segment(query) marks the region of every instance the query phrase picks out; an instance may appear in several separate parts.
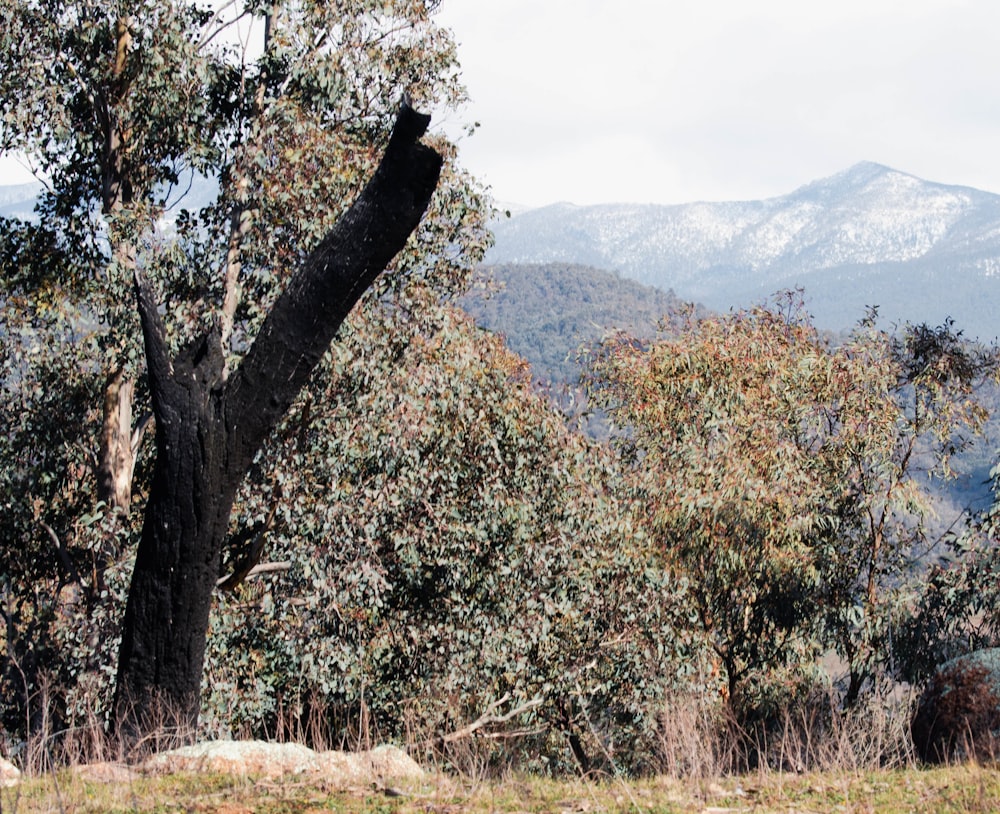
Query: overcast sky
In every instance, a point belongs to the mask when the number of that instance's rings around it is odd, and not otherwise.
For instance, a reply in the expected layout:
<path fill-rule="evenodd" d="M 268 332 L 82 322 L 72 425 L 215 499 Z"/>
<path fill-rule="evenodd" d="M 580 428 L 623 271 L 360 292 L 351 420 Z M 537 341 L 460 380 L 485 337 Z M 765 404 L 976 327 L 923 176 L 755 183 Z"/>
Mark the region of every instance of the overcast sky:
<path fill-rule="evenodd" d="M 479 121 L 477 134 L 460 142 L 464 164 L 490 185 L 498 202 L 521 204 L 623 202 L 679 203 L 700 200 L 757 199 L 781 194 L 867 159 L 934 181 L 968 185 L 1000 194 L 1000 0 L 500 0 L 444 0 L 437 20 L 454 31 L 472 104 L 442 124 L 448 134 L 459 134 L 462 121 Z M 0 183 L 21 182 L 26 174 L 0 160 Z"/>
<path fill-rule="evenodd" d="M 679 203 L 700 200 L 757 199 L 781 194 L 869 159 L 935 182 L 967 185 L 1000 193 L 1000 2 L 996 0 L 502 0 L 444 0 L 437 20 L 454 31 L 472 104 L 463 116 L 481 123 L 478 133 L 460 143 L 464 164 L 490 185 L 498 201 L 521 204 L 623 202 Z"/>

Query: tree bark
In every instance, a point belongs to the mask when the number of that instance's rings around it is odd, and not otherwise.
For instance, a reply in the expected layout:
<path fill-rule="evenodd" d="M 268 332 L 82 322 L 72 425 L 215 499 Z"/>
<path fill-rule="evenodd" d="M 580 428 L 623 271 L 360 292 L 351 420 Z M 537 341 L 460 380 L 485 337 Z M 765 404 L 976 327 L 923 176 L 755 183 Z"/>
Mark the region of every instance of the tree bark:
<path fill-rule="evenodd" d="M 431 117 L 417 113 L 404 101 L 379 168 L 354 204 L 306 259 L 272 309 L 241 365 L 227 379 L 219 331 L 203 336 L 172 360 L 168 357 L 165 330 L 151 286 L 137 269 L 135 287 L 144 340 L 156 430 L 156 462 L 125 613 L 111 726 L 127 745 L 160 746 L 159 734 L 188 739 L 197 726 L 205 646 L 212 596 L 218 580 L 221 554 L 236 491 L 264 440 L 284 415 L 329 346 L 344 318 L 402 247 L 424 213 L 439 177 L 442 159 L 435 151 L 419 142 Z"/>
<path fill-rule="evenodd" d="M 124 377 L 124 369 L 120 367 L 109 376 L 105 386 L 105 399 L 99 455 L 97 497 L 112 509 L 117 509 L 127 515 L 130 509 L 133 473 L 135 461 L 132 445 L 132 407 L 134 391 L 134 382 Z"/>
<path fill-rule="evenodd" d="M 110 238 L 113 246 L 113 261 L 122 271 L 131 272 L 136 268 L 136 252 L 132 238 L 117 234 L 116 218 L 134 202 L 134 190 L 127 166 L 128 139 L 114 112 L 127 87 L 126 68 L 132 43 L 129 18 L 122 16 L 115 23 L 115 55 L 110 86 L 101 94 L 97 110 L 103 141 L 101 190 L 103 211 L 112 223 Z M 136 445 L 132 444 L 132 413 L 135 382 L 124 375 L 124 368 L 119 366 L 107 377 L 97 473 L 97 498 L 110 508 L 127 515 L 130 510 Z"/>

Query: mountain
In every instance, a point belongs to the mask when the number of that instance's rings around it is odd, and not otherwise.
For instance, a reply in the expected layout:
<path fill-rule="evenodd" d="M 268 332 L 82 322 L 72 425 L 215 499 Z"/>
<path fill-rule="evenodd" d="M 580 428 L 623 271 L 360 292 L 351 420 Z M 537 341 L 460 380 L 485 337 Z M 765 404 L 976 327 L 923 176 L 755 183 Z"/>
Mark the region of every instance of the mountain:
<path fill-rule="evenodd" d="M 43 185 L 38 182 L 0 186 L 0 216 L 13 219 L 29 220 L 33 218 L 33 210 L 38 197 L 42 193 Z"/>
<path fill-rule="evenodd" d="M 639 337 L 653 337 L 659 322 L 675 313 L 682 303 L 673 293 L 651 288 L 609 272 L 578 265 L 554 263 L 550 264 L 510 264 L 481 267 L 477 273 L 478 284 L 460 302 L 479 325 L 504 336 L 509 347 L 530 361 L 534 375 L 540 380 L 560 384 L 572 384 L 578 380 L 581 368 L 577 358 L 583 346 L 593 344 L 611 331 L 622 330 Z"/>
<path fill-rule="evenodd" d="M 865 314 L 866 306 L 877 305 L 884 323 L 927 322 L 937 326 L 950 316 L 966 334 L 987 340 L 997 336 L 1000 324 L 994 313 L 1000 302 L 1000 196 L 970 188 L 932 183 L 875 163 L 862 163 L 834 176 L 810 183 L 785 196 L 756 201 L 671 205 L 555 205 L 526 211 L 495 223 L 496 243 L 487 256 L 488 264 L 575 263 L 606 269 L 721 311 L 758 302 L 782 289 L 804 287 L 808 305 L 820 327 L 838 330 L 849 327 Z"/>
<path fill-rule="evenodd" d="M 164 198 L 167 206 L 163 221 L 166 225 L 172 222 L 181 207 L 196 211 L 214 201 L 218 193 L 218 182 L 214 179 L 188 173 L 182 177 L 176 187 L 163 185 L 157 189 Z M 45 187 L 40 181 L 22 184 L 10 185 L 0 185 L 0 217 L 31 221 L 36 218 L 34 208 Z"/>

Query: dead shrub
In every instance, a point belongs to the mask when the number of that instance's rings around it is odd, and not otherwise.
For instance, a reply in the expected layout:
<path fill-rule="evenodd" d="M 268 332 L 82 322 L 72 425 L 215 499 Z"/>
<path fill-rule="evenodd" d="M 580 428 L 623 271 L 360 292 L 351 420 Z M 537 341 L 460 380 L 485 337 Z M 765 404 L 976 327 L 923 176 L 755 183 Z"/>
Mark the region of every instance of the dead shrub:
<path fill-rule="evenodd" d="M 937 671 L 922 695 L 911 723 L 911 732 L 915 748 L 923 761 L 930 763 L 941 763 L 964 760 L 987 761 L 995 759 L 1000 752 L 1000 649 L 980 651 L 948 662 Z"/>

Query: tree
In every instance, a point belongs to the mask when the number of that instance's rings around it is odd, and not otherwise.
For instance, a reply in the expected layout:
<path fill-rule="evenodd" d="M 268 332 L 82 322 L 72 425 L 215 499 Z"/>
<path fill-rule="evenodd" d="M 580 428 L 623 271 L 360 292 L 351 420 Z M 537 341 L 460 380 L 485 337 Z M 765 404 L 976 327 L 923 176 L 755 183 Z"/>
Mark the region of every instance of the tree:
<path fill-rule="evenodd" d="M 643 524 L 660 543 L 665 567 L 688 577 L 697 620 L 726 672 L 730 701 L 739 712 L 756 709 L 768 687 L 767 676 L 811 666 L 822 647 L 831 646 L 845 659 L 851 675 L 845 698 L 853 703 L 865 682 L 890 660 L 887 628 L 912 582 L 920 545 L 927 542 L 925 518 L 931 510 L 924 484 L 927 472 L 947 477 L 950 457 L 987 416 L 973 394 L 977 381 L 996 372 L 995 353 L 963 343 L 950 329 L 908 328 L 899 339 L 877 330 L 868 319 L 839 347 L 825 341 L 805 317 L 794 293 L 776 305 L 694 320 L 647 345 L 619 335 L 604 342 L 592 363 L 591 395 L 619 427 L 617 445 L 632 470 L 628 491 Z"/>
<path fill-rule="evenodd" d="M 84 350 L 70 367 L 68 381 L 87 381 L 84 391 L 104 390 L 98 444 L 85 437 L 96 411 L 86 412 L 72 442 L 95 450 L 76 475 L 94 478 L 102 540 L 73 547 L 74 517 L 67 504 L 57 525 L 45 521 L 55 507 L 52 494 L 37 497 L 33 516 L 17 532 L 35 546 L 42 522 L 59 542 L 61 586 L 76 581 L 92 607 L 133 523 L 127 514 L 134 492 L 149 490 L 121 646 L 114 717 L 125 732 L 141 732 L 166 706 L 186 725 L 196 722 L 204 632 L 223 549 L 247 538 L 229 522 L 236 489 L 263 441 L 305 384 L 344 317 L 402 246 L 432 197 L 444 157 L 451 161 L 455 151 L 439 139 L 432 150 L 419 142 L 428 121 L 404 105 L 377 171 L 372 172 L 400 96 L 407 90 L 420 105 L 459 100 L 452 41 L 429 21 L 434 4 L 358 1 L 345 4 L 273 6 L 265 15 L 263 52 L 252 62 L 237 45 L 224 45 L 221 32 L 253 20 L 255 6 L 237 7 L 232 18 L 183 3 L 81 4 L 69 2 L 4 2 L 3 150 L 26 150 L 49 180 L 35 224 L 7 223 L 5 294 L 6 326 L 85 335 Z M 403 319 L 443 292 L 457 291 L 484 244 L 481 199 L 466 177 L 447 166 L 429 218 L 376 291 L 387 319 Z M 140 455 L 148 391 L 155 428 L 156 464 L 144 467 Z M 219 189 L 202 208 L 177 208 L 182 191 L 208 183 Z M 73 578 L 84 548 L 93 553 L 95 579 Z M 52 471 L 29 457 L 20 473 Z M 8 367 L 14 379 L 34 370 L 32 364 Z M 145 351 L 135 344 L 139 318 Z"/>
<path fill-rule="evenodd" d="M 998 528 L 1000 517 L 1000 465 L 993 467 L 990 473 L 991 503 L 946 538 L 947 546 L 922 583 L 912 612 L 904 622 L 893 648 L 901 678 L 913 684 L 920 684 L 932 678 L 941 665 L 974 652 L 1000 647 L 1000 550 Z"/>
<path fill-rule="evenodd" d="M 942 540 L 929 524 L 935 513 L 926 488 L 934 478 L 939 484 L 953 478 L 952 459 L 982 434 L 988 415 L 983 387 L 998 377 L 998 350 L 965 340 L 950 320 L 938 327 L 906 325 L 896 336 L 875 329 L 871 314 L 833 354 L 835 380 L 839 382 L 839 397 L 826 408 L 833 436 L 825 446 L 826 465 L 843 487 L 830 504 L 837 535 L 822 555 L 830 563 L 825 611 L 826 638 L 849 667 L 849 681 L 844 700 L 853 705 L 866 682 L 895 672 L 893 640 L 907 624 L 926 576 L 927 558 Z"/>
<path fill-rule="evenodd" d="M 724 669 L 727 697 L 738 712 L 754 708 L 769 673 L 809 662 L 817 649 L 811 626 L 817 612 L 820 572 L 814 542 L 823 522 L 819 512 L 824 488 L 817 465 L 818 405 L 825 394 L 814 392 L 827 357 L 814 330 L 804 322 L 786 319 L 781 313 L 760 308 L 727 316 L 691 319 L 674 334 L 645 345 L 623 335 L 606 340 L 592 364 L 591 395 L 621 431 L 616 443 L 632 470 L 628 491 L 643 524 L 659 543 L 666 569 L 688 580 L 690 599 L 699 626 Z"/>
<path fill-rule="evenodd" d="M 136 292 L 143 331 L 156 431 L 156 463 L 126 609 L 117 678 L 114 719 L 128 731 L 145 732 L 167 712 L 194 729 L 197 720 L 208 617 L 236 491 L 262 444 L 304 386 L 350 310 L 415 229 L 437 183 L 442 158 L 418 141 L 430 120 L 404 105 L 379 170 L 337 227 L 322 240 L 276 302 L 241 365 L 226 380 L 219 332 L 206 334 L 171 360 L 157 300 L 142 272 L 136 269 Z"/>
<path fill-rule="evenodd" d="M 603 760 L 596 734 L 628 765 L 662 709 L 663 689 L 676 683 L 685 636 L 672 599 L 677 590 L 649 568 L 646 541 L 614 496 L 615 470 L 605 450 L 570 430 L 544 394 L 534 390 L 526 364 L 460 312 L 452 309 L 432 337 L 417 337 L 398 353 L 390 335 L 362 316 L 349 326 L 371 338 L 363 358 L 339 351 L 317 373 L 324 386 L 322 402 L 338 406 L 305 432 L 295 416 L 268 443 L 266 475 L 274 488 L 287 493 L 288 512 L 275 517 L 269 550 L 289 567 L 279 578 L 264 574 L 225 596 L 219 611 L 226 619 L 210 637 L 212 686 L 206 715 L 254 737 L 288 730 L 327 743 L 368 733 L 433 745 L 439 755 L 458 742 L 458 754 L 479 750 L 589 768 Z M 364 380 L 386 367 L 405 369 L 375 392 Z M 264 516 L 272 502 L 245 484 L 244 491 Z M 229 710 L 239 698 L 237 721 Z"/>

